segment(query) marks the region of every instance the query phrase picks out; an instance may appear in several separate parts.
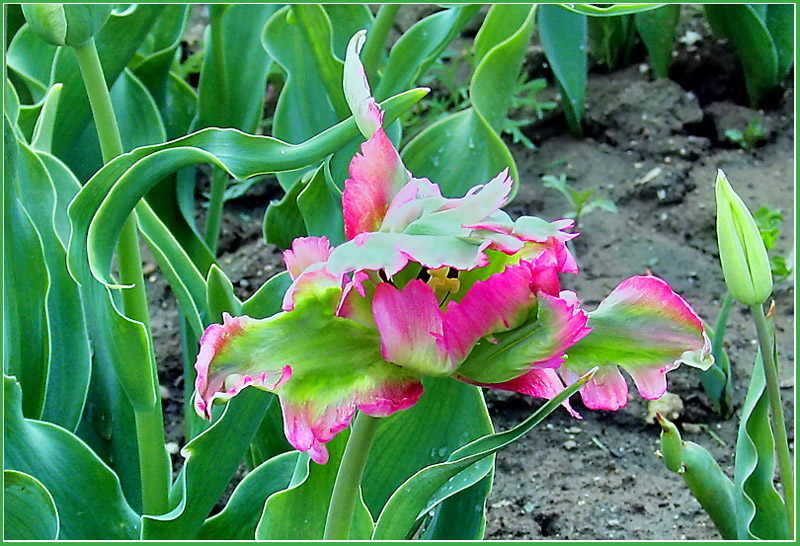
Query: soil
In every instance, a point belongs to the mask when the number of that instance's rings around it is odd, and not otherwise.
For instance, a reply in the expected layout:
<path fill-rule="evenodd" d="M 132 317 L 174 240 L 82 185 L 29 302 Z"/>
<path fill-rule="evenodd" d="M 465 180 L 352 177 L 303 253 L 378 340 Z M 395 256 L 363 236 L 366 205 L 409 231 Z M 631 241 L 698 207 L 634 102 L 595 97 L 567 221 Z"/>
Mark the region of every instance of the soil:
<path fill-rule="evenodd" d="M 756 111 L 743 106 L 742 81 L 729 46 L 711 37 L 700 14 L 690 11 L 679 26 L 679 38 L 693 27 L 701 39 L 678 41 L 670 80 L 656 80 L 647 65 L 639 63 L 609 74 L 598 66 L 591 72 L 587 92 L 584 139 L 568 135 L 560 110 L 524 130 L 537 147 L 534 151 L 509 142 L 522 178 L 517 198 L 507 210 L 513 215 L 528 214 L 556 220 L 567 208 L 560 194 L 541 185 L 541 176 L 566 174 L 571 185 L 578 190 L 596 189 L 596 195 L 615 201 L 618 214 L 598 211 L 581 218 L 574 247 L 582 273 L 562 278 L 562 287 L 576 291 L 589 311 L 623 279 L 649 271 L 667 280 L 707 322 L 714 324 L 725 292 L 716 246 L 713 182 L 720 167 L 752 210 L 766 203 L 783 211 L 784 223 L 773 254 L 782 254 L 794 263 L 794 73 L 769 110 Z M 498 454 L 494 486 L 486 507 L 488 539 L 719 539 L 716 528 L 678 476 L 668 471 L 657 455 L 659 427 L 645 422 L 648 406 L 631 385 L 630 402 L 618 412 L 589 411 L 574 396 L 572 404 L 584 417 L 578 421 L 558 409 L 539 428 Z M 701 387 L 699 371 L 685 366 L 669 374 L 669 392 L 680 398 L 683 407 L 673 414 L 685 438 L 707 447 L 731 478 L 737 427 L 756 351 L 755 333 L 747 309 L 733 304 L 725 343 L 733 368 L 736 415 L 728 421 L 715 416 Z M 263 242 L 261 225 L 268 201 L 281 195 L 275 184 L 254 185 L 243 197 L 227 203 L 220 242 L 220 261 L 240 298 L 245 298 L 283 267 L 280 250 Z M 173 295 L 160 274 L 151 265 L 148 270 L 154 332 L 169 443 L 182 447 L 183 386 L 179 321 Z M 776 324 L 781 380 L 790 444 L 794 451 L 794 276 L 775 286 Z M 539 407 L 541 401 L 511 393 L 486 391 L 486 399 L 496 430 L 508 429 Z M 760 117 L 767 132 L 766 142 L 750 151 L 740 150 L 724 138 L 724 129 L 743 128 L 753 117 Z M 715 80 L 706 69 L 711 61 L 723 76 Z M 180 455 L 174 456 L 176 470 L 181 465 Z"/>

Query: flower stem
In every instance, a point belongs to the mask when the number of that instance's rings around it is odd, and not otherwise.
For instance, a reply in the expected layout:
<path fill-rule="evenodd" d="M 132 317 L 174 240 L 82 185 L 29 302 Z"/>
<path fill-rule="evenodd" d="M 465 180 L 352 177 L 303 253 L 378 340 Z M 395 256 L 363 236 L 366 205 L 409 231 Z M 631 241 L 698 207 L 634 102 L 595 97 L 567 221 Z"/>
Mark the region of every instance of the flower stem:
<path fill-rule="evenodd" d="M 780 478 L 783 488 L 784 499 L 787 510 L 787 517 L 789 525 L 790 538 L 794 538 L 794 490 L 791 461 L 788 444 L 781 398 L 779 390 L 777 368 L 773 353 L 773 340 L 769 333 L 766 318 L 761 304 L 751 307 L 755 323 L 762 356 L 769 400 L 775 434 L 776 446 L 778 457 Z"/>
<path fill-rule="evenodd" d="M 385 44 L 387 36 L 390 30 L 401 4 L 382 4 L 378 11 L 373 25 L 366 39 L 361 57 L 363 65 L 369 81 L 376 85 L 377 69 L 381 51 Z"/>
<path fill-rule="evenodd" d="M 205 240 L 214 255 L 216 254 L 224 202 L 224 193 L 227 188 L 228 178 L 227 173 L 218 167 L 214 167 L 212 172 L 211 187 L 211 192 L 205 229 Z"/>
<path fill-rule="evenodd" d="M 142 366 L 140 378 L 149 384 L 155 393 L 156 404 L 145 410 L 136 409 L 135 414 L 142 492 L 143 509 L 146 514 L 160 514 L 168 511 L 169 472 L 157 461 L 170 462 L 165 449 L 162 410 L 156 377 L 155 362 L 152 358 L 147 363 L 134 363 Z M 113 107 L 94 39 L 93 38 L 74 48 L 92 110 L 104 163 L 108 163 L 124 151 Z M 127 317 L 143 324 L 147 332 L 148 343 L 152 343 L 148 308 L 138 239 L 136 214 L 132 213 L 123 225 L 116 251 L 117 255 L 120 284 L 130 286 L 122 291 L 123 310 Z M 134 403 L 135 408 L 142 405 Z"/>
<path fill-rule="evenodd" d="M 324 540 L 345 540 L 349 539 L 355 505 L 358 496 L 361 480 L 371 446 L 381 420 L 359 412 L 355 419 L 351 433 L 346 446 L 335 482 L 326 522 L 324 534 Z"/>

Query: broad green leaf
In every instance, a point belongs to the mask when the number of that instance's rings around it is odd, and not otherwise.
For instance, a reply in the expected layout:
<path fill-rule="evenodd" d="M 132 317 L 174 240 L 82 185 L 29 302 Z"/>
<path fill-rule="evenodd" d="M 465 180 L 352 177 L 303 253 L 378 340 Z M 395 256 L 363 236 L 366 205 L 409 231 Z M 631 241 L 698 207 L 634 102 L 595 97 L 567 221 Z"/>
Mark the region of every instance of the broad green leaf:
<path fill-rule="evenodd" d="M 4 7 L 4 17 L 6 21 L 5 26 L 5 45 L 7 50 L 12 39 L 25 23 L 24 15 L 19 4 L 10 4 Z"/>
<path fill-rule="evenodd" d="M 540 39 L 546 56 L 555 76 L 562 98 L 562 103 L 570 130 L 576 134 L 582 134 L 581 121 L 583 114 L 587 74 L 586 50 L 588 31 L 587 15 L 569 11 L 558 5 L 541 5 L 538 17 Z"/>
<path fill-rule="evenodd" d="M 243 304 L 243 310 L 246 315 L 259 319 L 265 318 L 281 311 L 282 301 L 284 294 L 292 282 L 288 272 L 284 271 L 275 275 L 268 280 L 248 299 Z"/>
<path fill-rule="evenodd" d="M 252 471 L 239 483 L 222 511 L 205 521 L 197 537 L 198 540 L 254 540 L 256 527 L 260 519 L 264 504 L 269 496 L 288 487 L 300 453 L 293 451 L 277 456 L 262 464 Z"/>
<path fill-rule="evenodd" d="M 266 411 L 269 394 L 249 387 L 228 403 L 221 417 L 209 428 L 190 441 L 182 450 L 185 458 L 184 466 L 169 497 L 178 499 L 169 513 L 159 516 L 144 516 L 142 522 L 142 538 L 148 540 L 195 539 L 204 521 L 224 491 L 243 459 L 246 451 Z"/>
<path fill-rule="evenodd" d="M 215 126 L 236 128 L 249 133 L 256 133 L 263 114 L 263 100 L 271 59 L 260 45 L 259 38 L 266 22 L 277 9 L 278 5 L 256 4 L 246 5 L 232 5 L 220 13 L 221 28 L 214 28 L 217 23 L 214 17 L 206 34 L 206 51 L 198 91 L 198 128 Z M 221 50 L 224 61 L 219 63 L 216 57 Z M 224 69 L 224 73 L 219 73 L 220 66 Z"/>
<path fill-rule="evenodd" d="M 329 504 L 342 455 L 349 435 L 349 427 L 326 445 L 330 454 L 330 460 L 324 465 L 311 464 L 308 456 L 304 453 L 299 455 L 289 487 L 282 491 L 275 493 L 268 498 L 255 535 L 257 540 L 319 540 L 323 537 Z M 366 540 L 371 536 L 373 527 L 372 517 L 362 501 L 355 504 L 350 540 Z"/>
<path fill-rule="evenodd" d="M 295 238 L 308 236 L 306 225 L 298 204 L 298 197 L 308 184 L 309 178 L 313 178 L 313 173 L 310 171 L 291 186 L 280 200 L 271 202 L 265 214 L 263 222 L 263 234 L 266 242 L 277 246 L 282 249 L 290 248 L 292 242 Z M 316 170 L 320 171 L 321 167 Z"/>
<path fill-rule="evenodd" d="M 644 12 L 659 8 L 665 4 L 643 4 L 645 3 L 600 5 L 594 4 L 578 4 L 566 3 L 557 5 L 578 14 L 589 15 L 597 17 L 610 16 L 618 16 Z"/>
<path fill-rule="evenodd" d="M 375 97 L 380 100 L 410 88 L 456 37 L 467 23 L 480 10 L 480 5 L 464 5 L 438 12 L 417 22 L 404 33 L 392 47 L 383 75 L 377 85 L 373 82 Z"/>
<path fill-rule="evenodd" d="M 337 188 L 330 172 L 330 158 L 318 169 L 296 198 L 297 206 L 305 223 L 306 233 L 310 236 L 325 236 L 331 241 L 331 245 L 335 246 L 346 241 L 343 228 L 342 195 Z"/>
<path fill-rule="evenodd" d="M 4 81 L 4 105 L 3 103 L 4 114 L 9 117 L 9 121 L 14 127 L 17 124 L 19 116 L 20 102 L 19 97 L 14 86 L 7 77 Z"/>
<path fill-rule="evenodd" d="M 51 67 L 58 47 L 44 41 L 26 24 L 16 33 L 9 46 L 6 58 L 7 65 L 21 78 L 34 101 L 37 102 L 43 98 L 49 87 Z"/>
<path fill-rule="evenodd" d="M 747 90 L 752 106 L 757 107 L 765 95 L 778 85 L 778 55 L 772 38 L 764 20 L 760 18 L 752 6 L 745 4 L 740 4 L 723 7 L 709 4 L 704 6 L 708 19 L 715 22 L 713 26 L 731 40 L 736 49 L 744 71 Z"/>
<path fill-rule="evenodd" d="M 414 529 L 414 522 L 423 516 L 434 507 L 436 502 L 449 495 L 459 492 L 483 479 L 488 470 L 479 463 L 523 436 L 537 425 L 594 375 L 593 370 L 544 405 L 518 425 L 504 432 L 486 435 L 474 440 L 453 452 L 445 462 L 431 465 L 419 471 L 395 491 L 382 510 L 376 524 L 373 540 L 399 540 L 407 537 L 409 531 Z"/>
<path fill-rule="evenodd" d="M 29 146 L 20 141 L 16 165 L 20 201 L 33 222 L 40 237 L 49 284 L 46 296 L 47 323 L 48 360 L 43 363 L 46 370 L 46 383 L 42 409 L 39 418 L 59 425 L 72 431 L 76 429 L 82 414 L 91 374 L 91 350 L 78 286 L 68 272 L 66 265 L 66 248 L 58 235 L 54 221 L 56 215 L 57 195 L 54 184 L 43 162 Z M 24 344 L 30 343 L 29 332 L 24 332 Z M 20 269 L 17 264 L 27 262 L 16 262 L 12 269 Z M 30 275 L 30 270 L 26 267 L 23 275 Z M 25 304 L 24 300 L 16 302 Z"/>
<path fill-rule="evenodd" d="M 149 34 L 139 49 L 137 56 L 132 62 L 130 67 L 139 80 L 146 86 L 161 111 L 163 115 L 166 111 L 167 95 L 171 68 L 189 20 L 191 9 L 189 5 L 172 4 L 166 6 L 153 26 Z"/>
<path fill-rule="evenodd" d="M 750 384 L 742 411 L 736 447 L 734 491 L 740 540 L 782 540 L 790 538 L 786 515 L 786 506 L 774 486 L 773 479 L 775 468 L 775 445 L 772 431 L 762 356 L 759 349 L 754 366 Z"/>
<path fill-rule="evenodd" d="M 28 474 L 12 470 L 3 470 L 3 501 L 4 511 L 3 540 L 55 540 L 58 536 L 59 519 L 54 500 L 45 487 L 37 480 Z"/>
<path fill-rule="evenodd" d="M 495 24 L 504 24 L 509 19 L 502 13 L 507 12 L 519 15 L 516 19 L 519 26 L 508 38 L 490 47 L 488 41 L 484 47 L 488 50 L 474 72 L 470 86 L 470 95 L 473 107 L 442 119 L 421 132 L 402 150 L 402 157 L 408 169 L 418 177 L 426 177 L 441 186 L 443 194 L 450 197 L 461 196 L 474 186 L 486 183 L 507 167 L 517 187 L 518 174 L 513 157 L 499 135 L 502 123 L 506 116 L 514 86 L 533 28 L 535 7 L 515 5 L 497 5 L 492 7 L 484 23 L 487 29 Z M 501 37 L 506 33 L 490 32 L 482 27 L 481 35 Z"/>
<path fill-rule="evenodd" d="M 34 149 L 46 152 L 50 151 L 52 141 L 56 111 L 62 88 L 61 84 L 54 84 L 48 91 L 43 99 L 43 103 L 40 114 L 35 125 L 31 141 L 31 145 Z"/>
<path fill-rule="evenodd" d="M 794 31 L 793 16 L 794 12 L 792 6 L 788 4 L 767 4 L 766 25 L 771 36 L 776 50 L 778 66 L 777 79 L 778 83 L 782 82 L 788 73 L 794 61 Z"/>
<path fill-rule="evenodd" d="M 157 107 L 146 88 L 130 70 L 126 68 L 110 89 L 110 93 L 115 115 L 119 126 L 124 151 L 129 151 L 137 147 L 164 142 L 166 138 L 166 132 Z M 89 121 L 81 135 L 70 144 L 64 158 L 65 162 L 79 179 L 83 181 L 87 180 L 103 166 L 97 131 L 93 120 Z"/>
<path fill-rule="evenodd" d="M 635 17 L 636 27 L 648 51 L 650 62 L 656 77 L 667 78 L 672 58 L 672 53 L 677 25 L 680 19 L 681 4 L 668 4 L 656 9 L 637 13 Z"/>
<path fill-rule="evenodd" d="M 255 468 L 274 457 L 278 455 L 294 449 L 287 441 L 283 431 L 283 423 L 282 412 L 278 398 L 273 395 L 265 416 L 254 437 L 250 447 L 247 460 L 250 468 Z"/>
<path fill-rule="evenodd" d="M 60 521 L 59 539 L 68 540 L 128 540 L 139 538 L 140 518 L 130 507 L 124 499 L 117 476 L 79 439 L 69 432 L 53 424 L 26 419 L 22 416 L 21 407 L 22 391 L 14 378 L 4 376 L 4 467 L 26 473 L 35 478 L 51 493 L 56 506 Z"/>
<path fill-rule="evenodd" d="M 108 21 L 95 37 L 99 56 L 104 70 L 106 81 L 111 88 L 131 59 L 163 9 L 165 5 L 147 4 L 138 4 L 122 12 L 114 12 Z M 91 118 L 90 107 L 74 51 L 66 46 L 57 51 L 49 84 L 63 83 L 64 87 L 57 112 L 53 145 L 53 153 L 70 165 L 67 155 L 67 150 L 84 131 Z"/>
<path fill-rule="evenodd" d="M 339 122 L 340 118 L 332 106 L 324 83 L 312 56 L 308 54 L 308 45 L 304 33 L 291 8 L 287 6 L 275 13 L 266 24 L 262 37 L 262 45 L 269 54 L 287 73 L 287 79 L 277 101 L 273 124 L 273 136 L 290 143 L 299 143 Z M 329 4 L 324 7 L 330 23 L 330 29 L 315 29 L 315 32 L 331 35 L 332 55 L 339 59 L 344 58 L 347 41 L 357 31 L 372 26 L 372 16 L 366 5 L 345 5 Z M 306 171 L 291 172 L 279 174 L 278 178 L 282 187 L 287 191 Z M 341 142 L 342 146 L 354 138 Z"/>
<path fill-rule="evenodd" d="M 468 540 L 475 541 L 484 539 L 486 520 L 484 513 L 486 501 L 491 490 L 493 478 L 493 472 L 491 472 L 475 484 L 453 495 L 437 506 L 429 522 L 424 522 L 419 535 L 422 540 Z"/>
<path fill-rule="evenodd" d="M 210 268 L 206 281 L 207 292 L 206 295 L 209 312 L 209 323 L 222 323 L 222 313 L 227 312 L 234 316 L 240 316 L 242 313 L 242 303 L 236 296 L 233 291 L 233 286 L 230 280 L 218 266 L 215 265 Z"/>
<path fill-rule="evenodd" d="M 4 356 L 4 372 L 13 374 L 17 376 L 25 392 L 23 411 L 27 417 L 40 418 L 45 398 L 49 352 L 46 297 L 50 284 L 41 237 L 19 198 L 19 188 L 24 182 L 17 179 L 17 168 L 19 157 L 18 143 L 8 117 L 4 115 L 4 210 L 3 216 L 4 234 L 3 320 Z"/>
<path fill-rule="evenodd" d="M 388 417 L 379 429 L 368 459 L 363 481 L 364 497 L 371 513 L 379 514 L 389 498 L 401 484 L 421 469 L 446 460 L 451 453 L 474 439 L 494 432 L 479 388 L 448 379 L 423 378 L 424 390 L 422 397 L 413 407 Z"/>

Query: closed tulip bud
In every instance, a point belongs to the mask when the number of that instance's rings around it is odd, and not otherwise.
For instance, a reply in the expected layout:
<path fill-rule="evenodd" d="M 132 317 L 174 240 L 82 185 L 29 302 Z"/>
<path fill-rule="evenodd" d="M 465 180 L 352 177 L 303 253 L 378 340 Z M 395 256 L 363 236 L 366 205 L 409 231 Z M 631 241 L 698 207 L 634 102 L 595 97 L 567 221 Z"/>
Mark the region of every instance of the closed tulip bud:
<path fill-rule="evenodd" d="M 44 40 L 51 44 L 59 46 L 80 46 L 93 37 L 109 18 L 113 8 L 112 4 L 23 4 L 22 9 L 26 19 L 32 30 Z"/>
<path fill-rule="evenodd" d="M 725 281 L 734 298 L 743 304 L 750 306 L 763 304 L 772 292 L 772 275 L 766 249 L 757 226 L 751 214 L 742 200 L 733 190 L 724 173 L 718 169 L 715 189 L 717 208 L 717 233 L 720 257 Z"/>
<path fill-rule="evenodd" d="M 662 432 L 660 437 L 661 445 L 661 455 L 668 469 L 674 472 L 681 472 L 683 467 L 682 461 L 683 443 L 679 433 L 675 425 L 671 422 L 659 414 L 656 414 L 659 424 L 662 428 Z"/>

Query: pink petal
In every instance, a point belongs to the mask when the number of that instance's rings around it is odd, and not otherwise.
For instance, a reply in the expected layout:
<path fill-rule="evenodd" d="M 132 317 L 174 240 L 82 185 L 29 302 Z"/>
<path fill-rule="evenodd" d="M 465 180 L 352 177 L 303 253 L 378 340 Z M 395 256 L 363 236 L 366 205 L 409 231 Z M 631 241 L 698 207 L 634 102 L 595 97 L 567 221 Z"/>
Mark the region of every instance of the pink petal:
<path fill-rule="evenodd" d="M 329 240 L 324 237 L 302 237 L 294 239 L 292 243 L 292 248 L 284 251 L 283 255 L 287 270 L 294 281 L 305 269 L 314 264 L 326 261 L 330 255 L 331 249 Z"/>
<path fill-rule="evenodd" d="M 324 263 L 318 263 L 306 268 L 294 281 L 284 295 L 282 306 L 283 311 L 289 311 L 293 310 L 298 299 L 304 297 L 315 297 L 326 303 L 330 303 L 337 308 L 343 284 L 343 275 L 332 275 L 326 268 Z"/>
<path fill-rule="evenodd" d="M 252 375 L 248 374 L 240 375 L 230 382 L 230 376 L 216 374 L 210 379 L 210 366 L 215 357 L 223 351 L 232 338 L 240 335 L 254 321 L 248 316 L 234 317 L 227 313 L 223 313 L 223 324 L 213 324 L 209 326 L 201 337 L 199 350 L 195 365 L 197 374 L 195 385 L 197 393 L 194 399 L 194 406 L 197 413 L 207 419 L 211 419 L 211 406 L 214 400 L 228 400 L 247 386 L 252 385 L 262 387 L 268 390 L 276 389 L 286 382 L 291 376 L 291 367 L 287 365 L 280 370 L 271 370 Z"/>
<path fill-rule="evenodd" d="M 448 351 L 455 362 L 462 362 L 478 340 L 492 333 L 512 329 L 525 319 L 536 301 L 535 295 L 531 290 L 531 271 L 526 263 L 507 267 L 503 272 L 493 275 L 485 281 L 477 281 L 469 290 L 460 302 L 449 302 L 445 316 L 444 333 Z"/>
<path fill-rule="evenodd" d="M 606 410 L 617 411 L 628 403 L 628 388 L 625 379 L 616 367 L 608 367 L 599 369 L 592 379 L 579 390 L 583 402 L 586 407 L 593 410 Z M 562 376 L 568 384 L 575 382 L 579 376 L 570 370 L 562 367 L 560 371 Z"/>
<path fill-rule="evenodd" d="M 666 375 L 668 368 L 655 367 L 653 368 L 637 368 L 628 371 L 642 397 L 649 400 L 659 399 L 667 390 Z"/>
<path fill-rule="evenodd" d="M 382 128 L 378 128 L 375 132 L 361 147 L 361 154 L 356 154 L 349 165 L 350 178 L 346 180 L 342 203 L 344 217 L 346 238 L 351 239 L 363 232 L 377 231 L 380 227 L 391 201 L 410 178 L 396 150 Z"/>
<path fill-rule="evenodd" d="M 453 370 L 453 365 L 444 349 L 443 334 L 443 314 L 439 307 L 433 290 L 421 280 L 413 279 L 400 292 L 390 283 L 382 283 L 377 286 L 373 303 L 373 314 L 377 328 L 380 333 L 383 358 L 406 368 L 434 376 L 448 375 Z"/>

